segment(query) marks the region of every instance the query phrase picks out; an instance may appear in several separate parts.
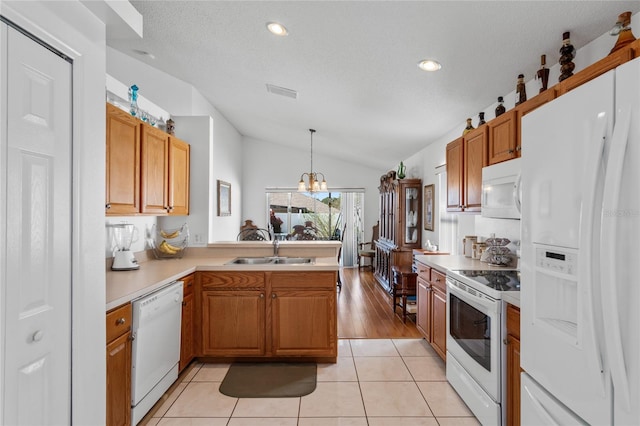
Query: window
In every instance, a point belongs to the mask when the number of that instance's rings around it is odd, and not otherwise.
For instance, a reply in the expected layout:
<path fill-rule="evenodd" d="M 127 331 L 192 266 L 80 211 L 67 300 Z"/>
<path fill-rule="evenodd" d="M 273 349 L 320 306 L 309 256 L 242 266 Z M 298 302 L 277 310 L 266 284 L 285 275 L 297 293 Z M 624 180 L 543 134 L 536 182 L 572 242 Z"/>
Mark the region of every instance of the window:
<path fill-rule="evenodd" d="M 325 240 L 341 240 L 343 245 L 341 262 L 343 266 L 354 266 L 356 261 L 358 244 L 363 238 L 363 212 L 364 190 L 335 191 L 318 193 L 304 193 L 288 190 L 267 189 L 266 196 L 267 213 L 270 229 L 279 239 L 297 239 L 300 233 L 313 234 L 314 239 Z"/>

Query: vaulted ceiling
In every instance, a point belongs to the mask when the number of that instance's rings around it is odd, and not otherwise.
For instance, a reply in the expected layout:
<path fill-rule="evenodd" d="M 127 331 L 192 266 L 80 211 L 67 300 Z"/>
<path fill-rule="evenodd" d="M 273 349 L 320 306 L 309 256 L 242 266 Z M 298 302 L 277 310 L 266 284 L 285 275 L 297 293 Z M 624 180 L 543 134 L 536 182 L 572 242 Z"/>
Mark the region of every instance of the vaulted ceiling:
<path fill-rule="evenodd" d="M 144 19 L 144 38 L 136 39 L 108 33 L 108 45 L 191 84 L 199 90 L 242 135 L 305 150 L 309 147 L 309 128 L 315 128 L 314 151 L 334 156 L 384 170 L 424 148 L 495 101 L 497 97 L 514 91 L 517 74 L 523 73 L 528 81 L 539 68 L 541 55 L 546 53 L 549 67 L 557 63 L 563 32 L 571 31 L 571 42 L 577 49 L 608 31 L 614 24 L 619 13 L 640 10 L 639 1 L 199 1 L 130 1 Z M 417 63 L 424 58 L 434 58 L 443 65 L 440 71 L 431 73 L 418 70 Z M 271 20 L 287 26 L 289 36 L 279 37 L 267 32 L 266 25 Z M 266 84 L 296 90 L 298 99 L 268 93 Z M 148 52 L 155 57 L 141 55 L 135 51 Z"/>

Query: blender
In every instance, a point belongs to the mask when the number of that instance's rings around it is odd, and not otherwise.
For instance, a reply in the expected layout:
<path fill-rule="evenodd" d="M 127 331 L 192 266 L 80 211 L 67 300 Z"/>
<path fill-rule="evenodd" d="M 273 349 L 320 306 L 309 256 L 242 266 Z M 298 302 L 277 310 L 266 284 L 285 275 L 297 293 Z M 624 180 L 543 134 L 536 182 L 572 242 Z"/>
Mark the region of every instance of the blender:
<path fill-rule="evenodd" d="M 137 229 L 133 224 L 125 223 L 121 223 L 119 224 L 111 224 L 109 225 L 112 229 L 113 240 L 115 244 L 115 248 L 113 262 L 111 269 L 114 270 L 135 270 L 140 268 L 134 255 L 130 250 L 130 247 L 133 242 L 137 240 Z"/>

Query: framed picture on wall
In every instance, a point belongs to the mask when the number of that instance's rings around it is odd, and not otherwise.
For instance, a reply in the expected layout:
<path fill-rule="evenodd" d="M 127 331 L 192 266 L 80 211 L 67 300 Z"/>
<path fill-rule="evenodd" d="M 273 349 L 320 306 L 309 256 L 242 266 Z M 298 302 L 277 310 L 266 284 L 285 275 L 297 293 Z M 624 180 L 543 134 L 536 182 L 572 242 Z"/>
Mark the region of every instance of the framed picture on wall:
<path fill-rule="evenodd" d="M 218 203 L 217 212 L 218 216 L 231 216 L 231 184 L 217 179 L 217 205 Z"/>
<path fill-rule="evenodd" d="M 423 196 L 424 204 L 424 221 L 424 229 L 430 231 L 434 231 L 434 206 L 435 188 L 434 184 L 424 185 L 424 198 Z"/>

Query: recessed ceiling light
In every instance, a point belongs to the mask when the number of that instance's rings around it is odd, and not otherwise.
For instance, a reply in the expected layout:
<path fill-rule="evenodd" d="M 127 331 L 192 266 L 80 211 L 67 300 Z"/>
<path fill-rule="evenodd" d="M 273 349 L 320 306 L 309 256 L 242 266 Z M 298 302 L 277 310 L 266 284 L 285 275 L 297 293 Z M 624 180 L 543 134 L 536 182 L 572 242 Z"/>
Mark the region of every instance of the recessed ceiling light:
<path fill-rule="evenodd" d="M 419 68 L 424 71 L 436 71 L 441 69 L 441 64 L 438 62 L 434 60 L 428 59 L 426 59 L 419 62 L 418 65 Z"/>
<path fill-rule="evenodd" d="M 275 22 L 268 22 L 267 24 L 267 28 L 272 34 L 280 36 L 284 36 L 288 35 L 288 30 L 282 24 Z"/>

